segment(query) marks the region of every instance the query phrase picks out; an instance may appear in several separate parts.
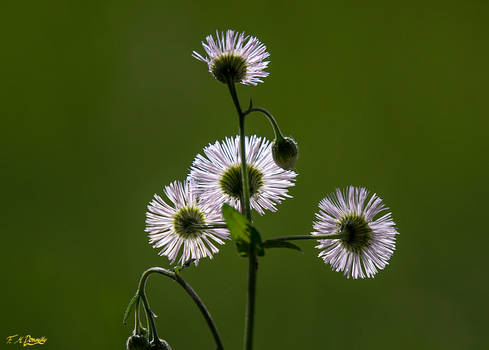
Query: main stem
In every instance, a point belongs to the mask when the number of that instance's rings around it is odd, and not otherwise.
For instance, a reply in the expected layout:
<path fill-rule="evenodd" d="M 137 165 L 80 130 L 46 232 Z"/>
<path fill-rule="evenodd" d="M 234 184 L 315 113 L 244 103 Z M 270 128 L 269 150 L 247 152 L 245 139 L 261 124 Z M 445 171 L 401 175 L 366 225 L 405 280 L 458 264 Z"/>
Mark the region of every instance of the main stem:
<path fill-rule="evenodd" d="M 242 213 L 251 223 L 250 197 L 246 158 L 245 135 L 245 117 L 246 115 L 242 110 L 238 99 L 234 82 L 230 79 L 228 79 L 228 86 L 239 117 L 240 152 L 241 162 L 242 188 L 242 192 L 241 205 Z M 248 296 L 246 313 L 245 318 L 244 350 L 252 350 L 253 342 L 254 319 L 255 305 L 257 270 L 257 259 L 256 252 L 253 245 L 250 245 L 249 257 L 248 280 Z"/>
<path fill-rule="evenodd" d="M 241 108 L 239 100 L 237 96 L 236 90 L 234 82 L 228 79 L 228 86 L 235 106 L 238 113 L 239 119 L 240 150 L 241 166 L 242 189 L 241 204 L 241 209 L 242 213 L 246 216 L 248 220 L 251 220 L 251 216 L 249 198 L 250 200 L 249 185 L 247 167 L 246 159 L 245 136 L 245 118 L 246 114 L 244 114 Z"/>

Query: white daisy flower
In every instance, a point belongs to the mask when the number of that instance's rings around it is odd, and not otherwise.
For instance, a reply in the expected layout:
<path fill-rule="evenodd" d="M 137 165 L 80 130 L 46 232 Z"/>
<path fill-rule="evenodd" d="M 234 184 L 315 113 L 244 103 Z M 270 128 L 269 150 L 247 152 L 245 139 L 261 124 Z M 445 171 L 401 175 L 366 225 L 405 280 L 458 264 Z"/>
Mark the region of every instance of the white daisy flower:
<path fill-rule="evenodd" d="M 240 200 L 242 193 L 241 162 L 240 157 L 239 136 L 232 138 L 227 138 L 222 143 L 216 142 L 204 148 L 204 156 L 198 153 L 191 168 L 190 176 L 196 192 L 202 202 L 211 205 L 220 210 L 223 204 L 227 203 L 240 211 Z M 267 139 L 254 136 L 245 138 L 246 157 L 250 194 L 250 206 L 260 214 L 264 215 L 264 210 L 276 211 L 276 206 L 287 197 L 291 197 L 288 193 L 288 188 L 294 185 L 294 180 L 297 175 L 295 172 L 282 169 L 276 165 L 272 157 L 271 144 Z"/>
<path fill-rule="evenodd" d="M 185 263 L 191 259 L 195 259 L 195 265 L 202 257 L 211 257 L 219 251 L 213 243 L 224 244 L 223 239 L 228 239 L 229 233 L 226 229 L 202 229 L 203 225 L 223 224 L 220 212 L 212 207 L 198 204 L 195 196 L 188 180 L 183 183 L 176 181 L 165 187 L 164 191 L 171 204 L 167 204 L 159 195 L 155 194 L 153 199 L 148 206 L 148 211 L 146 215 L 146 231 L 149 237 L 149 242 L 155 248 L 161 248 L 159 255 L 167 256 L 171 263 L 175 262 L 182 246 L 183 250 L 179 260 L 179 264 Z"/>
<path fill-rule="evenodd" d="M 338 188 L 336 193 L 322 200 L 319 205 L 320 211 L 316 215 L 318 221 L 313 224 L 315 231 L 311 235 L 334 234 L 340 234 L 344 237 L 337 239 L 327 239 L 319 240 L 320 244 L 316 247 L 322 250 L 319 255 L 327 263 L 331 264 L 332 268 L 337 271 L 343 271 L 346 276 L 355 278 L 373 277 L 380 270 L 386 266 L 395 249 L 395 237 L 398 233 L 390 212 L 376 219 L 376 215 L 387 210 L 379 197 L 374 193 L 367 202 L 368 192 L 365 188 L 350 187 L 342 193 Z"/>
<path fill-rule="evenodd" d="M 222 31 L 220 36 L 216 30 L 216 40 L 210 35 L 206 37 L 207 43 L 201 42 L 207 55 L 206 58 L 195 51 L 192 54 L 193 57 L 208 64 L 209 70 L 217 80 L 226 84 L 228 77 L 233 82 L 239 82 L 245 85 L 256 85 L 260 82 L 264 82 L 260 78 L 266 77 L 269 73 L 263 70 L 267 68 L 269 61 L 264 60 L 270 56 L 265 47 L 257 38 L 248 36 L 243 33 L 239 34 L 232 30 L 227 30 L 225 34 Z"/>

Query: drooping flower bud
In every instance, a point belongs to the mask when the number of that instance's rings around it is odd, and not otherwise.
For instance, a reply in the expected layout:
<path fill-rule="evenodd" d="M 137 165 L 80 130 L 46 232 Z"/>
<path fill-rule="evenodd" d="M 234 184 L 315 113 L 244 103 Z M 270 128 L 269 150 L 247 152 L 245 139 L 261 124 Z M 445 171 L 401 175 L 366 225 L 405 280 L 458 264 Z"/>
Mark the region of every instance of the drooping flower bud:
<path fill-rule="evenodd" d="M 151 341 L 149 349 L 154 350 L 172 350 L 170 346 L 165 340 L 161 339 L 156 340 L 156 339 L 152 341 Z"/>
<path fill-rule="evenodd" d="M 293 138 L 289 137 L 283 137 L 274 140 L 272 146 L 272 155 L 275 162 L 281 168 L 286 170 L 290 170 L 294 168 L 298 157 L 298 146 L 296 142 Z"/>
<path fill-rule="evenodd" d="M 148 340 L 145 336 L 136 334 L 135 334 L 128 338 L 126 345 L 127 349 L 128 350 L 148 350 L 150 349 L 150 345 Z"/>

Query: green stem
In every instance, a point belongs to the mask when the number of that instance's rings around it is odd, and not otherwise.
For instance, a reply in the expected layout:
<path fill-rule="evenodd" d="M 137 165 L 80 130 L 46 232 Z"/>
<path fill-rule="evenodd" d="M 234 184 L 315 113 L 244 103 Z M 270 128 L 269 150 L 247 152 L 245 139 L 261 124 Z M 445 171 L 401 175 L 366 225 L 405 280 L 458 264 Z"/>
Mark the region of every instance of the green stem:
<path fill-rule="evenodd" d="M 251 220 L 251 216 L 249 198 L 250 198 L 248 176 L 246 158 L 245 135 L 245 118 L 246 114 L 242 112 L 238 97 L 237 98 L 236 88 L 234 82 L 230 79 L 228 79 L 228 85 L 230 92 L 232 98 L 239 116 L 239 124 L 240 146 L 241 169 L 242 185 L 242 192 L 241 201 L 242 207 L 241 209 L 244 216 Z"/>
<path fill-rule="evenodd" d="M 265 241 L 264 244 L 268 241 L 280 241 L 301 240 L 309 240 L 330 239 L 339 239 L 343 237 L 343 233 L 337 233 L 339 234 L 335 234 L 313 235 L 294 235 L 286 236 L 271 238 Z"/>
<path fill-rule="evenodd" d="M 255 311 L 256 286 L 258 263 L 256 253 L 254 248 L 251 244 L 250 249 L 249 257 L 248 280 L 248 293 L 247 312 L 245 318 L 245 337 L 244 350 L 252 350 L 253 346 L 254 321 Z"/>
<path fill-rule="evenodd" d="M 270 122 L 274 131 L 275 137 L 278 141 L 284 138 L 277 122 L 273 115 L 265 109 L 260 107 L 250 107 L 244 114 L 248 114 L 252 112 L 259 112 L 266 116 Z"/>
<path fill-rule="evenodd" d="M 137 302 L 135 306 L 135 325 L 134 334 L 140 334 L 140 311 L 139 302 Z"/>
<path fill-rule="evenodd" d="M 140 297 L 143 302 L 144 307 L 146 312 L 146 315 L 149 320 L 151 333 L 152 337 L 152 341 L 157 342 L 159 342 L 159 339 L 154 321 L 153 313 L 150 308 L 144 291 L 140 292 Z M 144 290 L 144 286 L 143 289 Z"/>
<path fill-rule="evenodd" d="M 248 112 L 243 113 L 238 99 L 234 82 L 228 78 L 227 83 L 239 117 L 240 149 L 242 184 L 242 191 L 241 204 L 242 214 L 251 222 L 250 198 L 247 167 L 246 158 L 245 135 L 245 117 Z M 256 253 L 254 246 L 250 245 L 249 257 L 248 280 L 248 293 L 247 306 L 245 318 L 244 350 L 252 350 L 253 342 L 254 319 L 255 307 L 256 289 L 257 271 L 258 265 Z"/>
<path fill-rule="evenodd" d="M 182 279 L 179 274 L 175 274 L 175 279 L 185 290 L 193 300 L 196 304 L 204 317 L 212 333 L 216 343 L 218 350 L 223 350 L 223 346 L 217 329 L 210 314 L 205 305 L 196 292 L 192 288 L 189 284 Z"/>
<path fill-rule="evenodd" d="M 197 305 L 207 323 L 216 343 L 217 350 L 223 350 L 223 346 L 218 331 L 210 314 L 204 303 L 190 285 L 177 274 L 171 271 L 158 267 L 153 267 L 145 270 L 140 279 L 137 292 L 142 300 L 146 311 L 146 314 L 150 321 L 151 331 L 152 329 L 153 339 L 159 339 L 157 333 L 153 317 L 153 313 L 149 307 L 145 293 L 145 286 L 147 278 L 153 273 L 157 273 L 163 275 L 172 279 L 182 286 L 187 293 Z"/>

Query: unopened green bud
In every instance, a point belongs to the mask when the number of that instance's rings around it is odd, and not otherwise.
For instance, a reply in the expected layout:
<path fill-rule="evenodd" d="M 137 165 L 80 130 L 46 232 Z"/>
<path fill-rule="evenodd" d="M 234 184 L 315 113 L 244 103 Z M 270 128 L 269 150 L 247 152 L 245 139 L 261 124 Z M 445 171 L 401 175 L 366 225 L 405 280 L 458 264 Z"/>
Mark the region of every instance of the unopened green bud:
<path fill-rule="evenodd" d="M 149 333 L 147 328 L 144 328 L 140 323 L 139 332 L 137 332 L 141 335 L 146 337 L 149 338 Z"/>
<path fill-rule="evenodd" d="M 150 344 L 150 345 L 149 349 L 154 350 L 172 350 L 170 346 L 165 340 L 161 339 L 157 340 L 155 338 Z"/>
<path fill-rule="evenodd" d="M 277 165 L 283 169 L 290 170 L 294 168 L 298 157 L 298 146 L 294 139 L 290 137 L 283 137 L 274 140 L 272 146 L 272 155 L 274 160 Z"/>
<path fill-rule="evenodd" d="M 127 349 L 128 350 L 148 350 L 150 349 L 150 345 L 148 339 L 144 336 L 135 334 L 128 338 L 126 345 Z"/>

